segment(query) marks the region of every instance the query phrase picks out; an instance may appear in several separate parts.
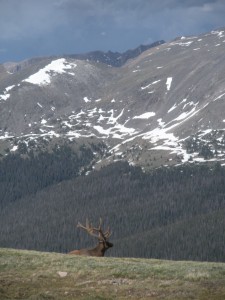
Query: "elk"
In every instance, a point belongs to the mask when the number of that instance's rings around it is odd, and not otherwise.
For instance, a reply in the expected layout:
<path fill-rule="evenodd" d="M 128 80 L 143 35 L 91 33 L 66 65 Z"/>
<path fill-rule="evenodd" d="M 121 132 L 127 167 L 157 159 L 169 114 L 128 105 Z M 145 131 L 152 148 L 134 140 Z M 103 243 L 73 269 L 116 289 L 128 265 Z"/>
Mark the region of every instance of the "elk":
<path fill-rule="evenodd" d="M 113 244 L 108 241 L 108 240 L 111 235 L 110 229 L 109 229 L 105 232 L 103 232 L 102 227 L 102 220 L 100 217 L 100 220 L 98 228 L 93 227 L 89 222 L 87 218 L 86 221 L 86 226 L 83 226 L 79 221 L 77 227 L 80 228 L 84 229 L 90 235 L 98 239 L 98 244 L 95 248 L 89 249 L 85 249 L 75 250 L 68 253 L 68 254 L 77 255 L 90 256 L 103 257 L 105 253 L 105 252 L 108 248 L 113 247 Z"/>

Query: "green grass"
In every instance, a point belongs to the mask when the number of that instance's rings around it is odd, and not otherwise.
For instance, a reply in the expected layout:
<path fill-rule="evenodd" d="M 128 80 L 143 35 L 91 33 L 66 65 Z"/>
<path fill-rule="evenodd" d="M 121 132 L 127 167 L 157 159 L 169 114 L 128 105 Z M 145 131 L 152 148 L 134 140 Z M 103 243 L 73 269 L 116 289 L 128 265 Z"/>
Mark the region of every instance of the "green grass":
<path fill-rule="evenodd" d="M 40 252 L 6 249 L 0 249 L 0 299 L 28 299 L 32 300 L 43 299 L 83 299 L 87 300 L 96 299 L 169 299 L 173 300 L 180 299 L 200 299 L 211 300 L 215 299 L 220 300 L 225 299 L 225 264 L 219 263 L 181 262 L 145 259 L 119 258 L 93 258 L 73 256 L 54 253 L 44 253 Z"/>

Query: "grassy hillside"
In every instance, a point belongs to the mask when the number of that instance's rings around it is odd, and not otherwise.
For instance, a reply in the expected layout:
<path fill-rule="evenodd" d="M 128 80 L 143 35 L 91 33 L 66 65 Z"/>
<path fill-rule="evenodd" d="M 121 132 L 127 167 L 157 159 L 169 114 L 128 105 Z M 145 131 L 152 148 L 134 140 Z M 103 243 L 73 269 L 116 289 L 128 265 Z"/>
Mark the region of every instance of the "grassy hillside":
<path fill-rule="evenodd" d="M 220 299 L 225 299 L 225 263 L 219 263 L 181 262 L 130 258 L 97 258 L 79 257 L 53 253 L 47 253 L 7 249 L 0 249 L 0 299 L 30 299 L 34 300 L 41 299 L 125 299 L 203 299 L 207 300 Z"/>

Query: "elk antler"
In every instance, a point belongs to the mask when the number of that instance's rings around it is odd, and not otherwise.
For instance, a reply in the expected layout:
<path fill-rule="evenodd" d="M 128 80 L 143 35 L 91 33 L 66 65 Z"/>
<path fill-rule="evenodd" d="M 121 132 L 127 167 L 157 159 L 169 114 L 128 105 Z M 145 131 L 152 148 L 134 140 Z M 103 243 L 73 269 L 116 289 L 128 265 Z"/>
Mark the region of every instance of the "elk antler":
<path fill-rule="evenodd" d="M 104 233 L 104 237 L 107 239 L 111 236 L 112 232 L 110 232 L 110 228 L 108 226 L 108 230 Z"/>
<path fill-rule="evenodd" d="M 99 232 L 99 239 L 103 240 L 107 240 L 111 235 L 112 233 L 110 231 L 109 226 L 108 229 L 104 234 L 101 227 L 102 225 L 102 218 L 100 218 L 99 225 L 99 227 L 98 228 L 94 228 L 95 231 Z"/>
<path fill-rule="evenodd" d="M 83 226 L 79 221 L 77 227 L 85 230 L 92 236 L 96 237 L 100 240 L 106 241 L 111 235 L 110 229 L 108 227 L 108 229 L 104 234 L 101 227 L 102 225 L 102 220 L 100 217 L 100 220 L 98 228 L 93 227 L 89 222 L 87 218 L 86 221 L 86 226 L 87 227 Z M 97 232 L 98 234 L 95 233 Z"/>
<path fill-rule="evenodd" d="M 90 225 L 88 219 L 86 219 L 86 226 L 87 227 L 83 226 L 79 221 L 77 227 L 80 228 L 84 229 L 85 230 L 91 235 L 98 238 L 98 235 L 94 233 L 95 230 L 91 224 Z"/>

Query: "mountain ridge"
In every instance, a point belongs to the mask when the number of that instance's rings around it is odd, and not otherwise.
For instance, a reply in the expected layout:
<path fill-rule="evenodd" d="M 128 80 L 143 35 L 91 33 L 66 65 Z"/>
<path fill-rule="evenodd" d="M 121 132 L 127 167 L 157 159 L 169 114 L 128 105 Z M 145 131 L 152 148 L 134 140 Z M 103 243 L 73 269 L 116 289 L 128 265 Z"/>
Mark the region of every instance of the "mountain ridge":
<path fill-rule="evenodd" d="M 164 165 L 172 165 L 189 161 L 220 161 L 224 164 L 224 128 L 223 99 L 225 95 L 224 70 L 224 49 L 225 41 L 223 29 L 197 36 L 176 38 L 173 42 L 162 43 L 146 50 L 136 57 L 128 60 L 124 65 L 115 67 L 101 62 L 76 59 L 72 57 L 49 58 L 29 66 L 13 74 L 9 74 L 0 81 L 1 129 L 1 139 L 8 147 L 10 151 L 17 149 L 18 143 L 40 143 L 42 139 L 49 140 L 57 139 L 82 140 L 90 141 L 90 139 L 101 140 L 107 146 L 107 157 L 96 157 L 96 163 L 105 164 L 121 158 L 145 168 L 147 164 L 153 167 Z"/>
<path fill-rule="evenodd" d="M 63 56 L 67 58 L 72 58 L 82 60 L 90 60 L 96 62 L 101 62 L 115 67 L 119 67 L 126 63 L 127 60 L 134 58 L 139 55 L 144 51 L 151 48 L 165 43 L 164 39 L 151 44 L 141 45 L 133 49 L 130 49 L 124 52 L 116 52 L 110 51 L 106 52 L 99 50 L 89 52 L 85 53 L 75 54 L 67 54 Z M 61 55 L 53 55 L 55 56 L 40 57 L 36 57 L 28 59 L 18 62 L 6 62 L 1 64 L 7 72 L 14 73 L 20 71 L 30 65 L 42 60 L 46 58 L 53 59 L 57 59 Z"/>

